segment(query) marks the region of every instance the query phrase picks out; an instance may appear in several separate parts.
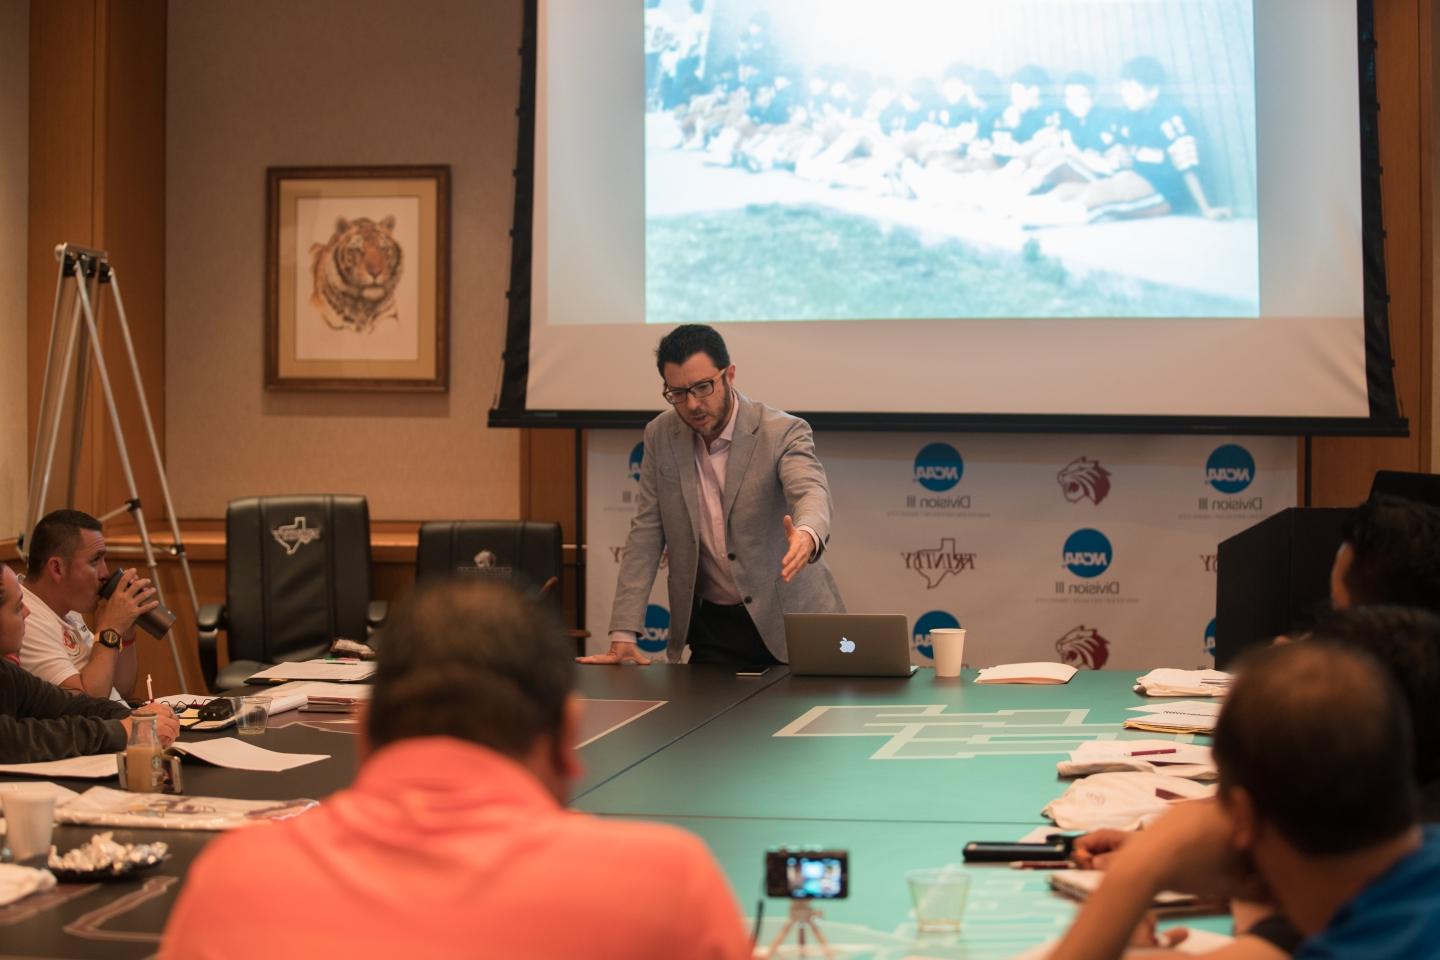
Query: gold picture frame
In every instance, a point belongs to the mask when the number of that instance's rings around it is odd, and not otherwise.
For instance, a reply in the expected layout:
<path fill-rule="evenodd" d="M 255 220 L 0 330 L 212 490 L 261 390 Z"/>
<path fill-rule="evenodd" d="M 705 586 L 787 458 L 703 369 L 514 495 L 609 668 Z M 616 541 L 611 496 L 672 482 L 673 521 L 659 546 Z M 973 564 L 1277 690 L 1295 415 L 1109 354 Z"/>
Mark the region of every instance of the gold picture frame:
<path fill-rule="evenodd" d="M 448 307 L 450 167 L 446 166 L 384 166 L 376 167 L 273 167 L 267 169 L 267 274 L 266 389 L 329 391 L 444 391 L 448 389 Z"/>

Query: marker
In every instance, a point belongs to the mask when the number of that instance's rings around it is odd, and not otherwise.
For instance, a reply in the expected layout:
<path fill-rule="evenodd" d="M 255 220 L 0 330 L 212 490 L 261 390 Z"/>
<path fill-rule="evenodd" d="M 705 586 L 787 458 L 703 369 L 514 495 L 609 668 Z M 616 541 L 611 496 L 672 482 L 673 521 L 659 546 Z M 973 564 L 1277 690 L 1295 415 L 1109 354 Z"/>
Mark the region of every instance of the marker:
<path fill-rule="evenodd" d="M 1131 752 L 1130 757 L 1136 757 L 1167 754 L 1174 754 L 1179 751 L 1174 748 L 1167 748 L 1163 749 L 1155 749 Z"/>
<path fill-rule="evenodd" d="M 154 700 L 152 679 L 150 674 L 147 674 L 147 679 L 146 677 L 148 702 L 153 702 Z"/>

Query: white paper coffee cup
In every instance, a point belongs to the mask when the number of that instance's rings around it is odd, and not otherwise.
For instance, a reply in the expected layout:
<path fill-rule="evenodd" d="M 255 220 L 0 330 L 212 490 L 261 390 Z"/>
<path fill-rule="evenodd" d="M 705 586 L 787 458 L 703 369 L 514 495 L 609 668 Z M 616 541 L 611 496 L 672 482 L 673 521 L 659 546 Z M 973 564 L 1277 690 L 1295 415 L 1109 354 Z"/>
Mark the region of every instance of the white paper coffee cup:
<path fill-rule="evenodd" d="M 52 792 L 26 791 L 5 794 L 3 801 L 3 810 L 6 827 L 5 845 L 10 849 L 13 862 L 23 862 L 32 858 L 48 854 L 51 843 L 55 797 Z"/>
<path fill-rule="evenodd" d="M 931 630 L 927 635 L 931 645 L 937 677 L 959 677 L 964 659 L 964 649 L 966 630 L 962 628 L 940 628 Z"/>

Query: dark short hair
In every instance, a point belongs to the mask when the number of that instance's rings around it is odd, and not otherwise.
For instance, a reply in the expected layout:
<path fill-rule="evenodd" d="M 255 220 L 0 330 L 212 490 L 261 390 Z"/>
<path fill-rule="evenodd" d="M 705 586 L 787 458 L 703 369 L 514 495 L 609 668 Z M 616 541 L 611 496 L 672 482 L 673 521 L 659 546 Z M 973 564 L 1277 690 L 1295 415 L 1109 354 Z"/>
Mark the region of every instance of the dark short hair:
<path fill-rule="evenodd" d="M 573 687 L 574 652 L 553 612 L 507 585 L 489 581 L 447 580 L 420 587 L 394 606 L 383 628 L 367 727 L 370 743 L 377 748 L 409 738 L 445 736 L 473 742 L 515 758 L 524 755 L 540 736 L 560 732 L 565 705 Z"/>
<path fill-rule="evenodd" d="M 1165 69 L 1153 56 L 1142 56 L 1131 59 L 1123 66 L 1121 74 L 1122 79 L 1134 81 L 1148 88 L 1160 88 L 1165 85 L 1167 77 Z"/>
<path fill-rule="evenodd" d="M 1409 711 L 1414 739 L 1414 770 L 1417 782 L 1424 785 L 1440 779 L 1440 616 L 1422 609 L 1394 606 L 1362 606 L 1325 613 L 1309 633 L 1310 638 L 1365 650 L 1383 665 L 1403 694 Z"/>
<path fill-rule="evenodd" d="M 1345 524 L 1342 539 L 1352 547 L 1352 563 L 1343 578 L 1354 605 L 1387 604 L 1420 607 L 1440 612 L 1440 510 L 1424 503 L 1383 495 L 1356 507 Z"/>
<path fill-rule="evenodd" d="M 1317 857 L 1351 854 L 1398 836 L 1418 821 L 1418 795 L 1412 772 L 1412 738 L 1408 713 L 1386 670 L 1370 654 L 1358 649 L 1321 640 L 1264 647 L 1251 651 L 1243 659 L 1214 731 L 1213 750 L 1223 792 L 1240 786 L 1251 796 L 1257 816 L 1272 826 L 1302 854 Z"/>
<path fill-rule="evenodd" d="M 27 554 L 27 577 L 39 577 L 48 559 L 58 557 L 68 561 L 80 546 L 82 529 L 101 533 L 102 526 L 99 520 L 84 512 L 70 509 L 59 509 L 47 514 L 38 521 L 30 536 Z"/>
<path fill-rule="evenodd" d="M 695 354 L 703 352 L 712 360 L 718 370 L 723 371 L 730 366 L 730 357 L 723 338 L 712 326 L 697 324 L 686 324 L 677 327 L 662 338 L 656 349 L 657 369 L 663 378 L 665 364 L 682 365 Z"/>

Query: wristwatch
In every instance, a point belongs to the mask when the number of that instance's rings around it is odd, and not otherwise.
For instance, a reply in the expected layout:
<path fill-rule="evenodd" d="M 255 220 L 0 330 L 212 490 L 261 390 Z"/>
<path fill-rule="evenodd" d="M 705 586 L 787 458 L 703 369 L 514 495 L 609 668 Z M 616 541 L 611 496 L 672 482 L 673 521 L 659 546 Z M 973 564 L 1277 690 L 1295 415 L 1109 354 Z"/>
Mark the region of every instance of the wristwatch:
<path fill-rule="evenodd" d="M 112 629 L 103 629 L 98 635 L 97 639 L 100 644 L 108 648 L 118 650 L 121 646 L 122 642 L 122 638 L 120 633 Z"/>

